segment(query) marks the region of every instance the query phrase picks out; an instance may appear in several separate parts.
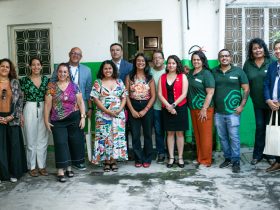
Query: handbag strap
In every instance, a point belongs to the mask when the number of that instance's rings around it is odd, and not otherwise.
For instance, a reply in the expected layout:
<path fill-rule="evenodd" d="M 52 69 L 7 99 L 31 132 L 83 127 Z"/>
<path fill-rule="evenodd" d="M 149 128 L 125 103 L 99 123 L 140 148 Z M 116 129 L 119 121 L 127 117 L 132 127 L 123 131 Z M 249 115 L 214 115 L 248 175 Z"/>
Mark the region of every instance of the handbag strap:
<path fill-rule="evenodd" d="M 271 115 L 269 123 L 269 126 L 273 125 L 272 124 L 273 114 L 275 111 L 273 111 L 272 110 Z"/>
<path fill-rule="evenodd" d="M 275 125 L 278 126 L 279 126 L 278 121 L 278 110 L 274 112 L 276 112 L 276 114 Z"/>
<path fill-rule="evenodd" d="M 273 126 L 272 125 L 273 114 L 275 113 L 276 114 L 275 118 L 276 116 L 275 122 L 275 126 L 279 126 L 278 123 L 278 110 L 276 111 L 272 111 L 269 123 L 269 126 Z"/>

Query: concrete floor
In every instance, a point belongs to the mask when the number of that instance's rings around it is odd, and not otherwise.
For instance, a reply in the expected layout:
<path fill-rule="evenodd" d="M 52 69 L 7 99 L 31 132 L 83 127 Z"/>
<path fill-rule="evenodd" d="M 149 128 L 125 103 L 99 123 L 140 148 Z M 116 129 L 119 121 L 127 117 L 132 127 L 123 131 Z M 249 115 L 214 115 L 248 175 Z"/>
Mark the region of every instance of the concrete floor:
<path fill-rule="evenodd" d="M 14 184 L 7 182 L 0 183 L 0 210 L 68 210 L 75 210 L 79 209 L 84 210 L 90 209 L 99 210 L 122 210 L 131 209 L 135 210 L 178 209 L 228 209 L 232 210 L 239 209 L 269 210 L 280 209 L 280 172 L 270 173 L 263 172 L 269 165 L 264 161 L 260 162 L 257 166 L 252 166 L 248 163 L 251 159 L 252 151 L 248 149 L 242 149 L 241 173 L 235 174 L 231 173 L 231 168 L 221 169 L 218 166 L 223 160 L 221 153 L 214 153 L 215 163 L 209 168 L 197 167 L 192 164 L 187 164 L 185 168 L 181 169 L 177 167 L 168 170 L 165 165 L 153 163 L 148 169 L 134 167 L 133 162 L 119 164 L 119 172 L 115 173 L 111 172 L 103 174 L 102 167 L 87 165 L 87 170 L 83 171 L 74 171 L 76 176 L 65 183 L 60 183 L 56 181 L 56 171 L 54 167 L 53 152 L 49 152 L 48 159 L 48 169 L 51 174 L 47 177 L 41 177 L 33 178 L 28 175 L 24 176 L 18 183 Z"/>

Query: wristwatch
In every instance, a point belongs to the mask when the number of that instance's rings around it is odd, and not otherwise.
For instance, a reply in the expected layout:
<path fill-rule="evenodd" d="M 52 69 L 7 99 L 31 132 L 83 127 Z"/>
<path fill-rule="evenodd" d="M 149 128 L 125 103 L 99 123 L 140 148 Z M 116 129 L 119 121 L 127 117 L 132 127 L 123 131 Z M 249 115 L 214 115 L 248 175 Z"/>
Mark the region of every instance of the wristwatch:
<path fill-rule="evenodd" d="M 86 114 L 81 114 L 81 118 L 86 118 Z"/>
<path fill-rule="evenodd" d="M 175 108 L 176 106 L 176 104 L 174 103 L 172 103 L 172 107 Z"/>

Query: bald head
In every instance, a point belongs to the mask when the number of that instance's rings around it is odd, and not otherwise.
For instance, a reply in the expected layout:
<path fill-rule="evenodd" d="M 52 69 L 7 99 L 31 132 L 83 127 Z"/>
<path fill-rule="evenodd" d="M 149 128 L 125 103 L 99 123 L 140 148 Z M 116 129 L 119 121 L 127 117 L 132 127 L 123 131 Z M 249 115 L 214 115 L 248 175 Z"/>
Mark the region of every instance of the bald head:
<path fill-rule="evenodd" d="M 82 53 L 81 49 L 77 47 L 74 47 L 70 50 L 69 55 L 69 61 L 70 65 L 74 66 L 78 66 L 80 61 L 82 57 Z"/>

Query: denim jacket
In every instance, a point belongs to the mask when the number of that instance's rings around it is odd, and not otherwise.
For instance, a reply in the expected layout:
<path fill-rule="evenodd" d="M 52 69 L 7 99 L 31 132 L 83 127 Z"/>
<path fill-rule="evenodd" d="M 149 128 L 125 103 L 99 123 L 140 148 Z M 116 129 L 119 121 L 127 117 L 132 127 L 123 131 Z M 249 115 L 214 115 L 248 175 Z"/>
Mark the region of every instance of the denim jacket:
<path fill-rule="evenodd" d="M 14 118 L 13 120 L 9 122 L 9 125 L 12 126 L 20 125 L 20 118 L 22 114 L 23 104 L 23 94 L 20 87 L 19 81 L 16 79 L 12 79 L 10 83 L 11 88 L 12 92 L 12 99 L 11 110 L 11 114 Z"/>

